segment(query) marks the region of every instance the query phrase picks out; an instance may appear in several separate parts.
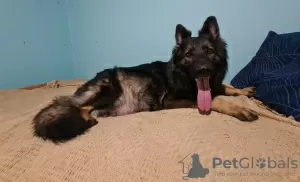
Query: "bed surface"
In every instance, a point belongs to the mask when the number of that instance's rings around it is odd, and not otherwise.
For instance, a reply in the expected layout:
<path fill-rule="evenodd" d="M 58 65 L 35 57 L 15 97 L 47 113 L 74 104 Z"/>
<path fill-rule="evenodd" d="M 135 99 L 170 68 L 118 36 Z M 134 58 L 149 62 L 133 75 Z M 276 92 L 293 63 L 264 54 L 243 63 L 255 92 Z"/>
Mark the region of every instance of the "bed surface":
<path fill-rule="evenodd" d="M 33 116 L 55 96 L 72 94 L 76 89 L 76 85 L 84 82 L 79 80 L 57 82 L 53 85 L 31 90 L 16 90 L 0 91 L 0 182 L 19 181 L 55 182 L 70 181 L 89 182 L 122 181 L 126 182 L 143 181 L 168 181 L 172 182 L 183 181 L 182 177 L 188 175 L 183 173 L 183 163 L 185 163 L 185 172 L 187 172 L 191 162 L 191 154 L 199 153 L 201 165 L 209 170 L 209 174 L 203 179 L 191 179 L 187 181 L 213 181 L 234 182 L 261 181 L 265 182 L 286 181 L 300 181 L 300 165 L 295 169 L 282 169 L 276 168 L 270 169 L 254 167 L 253 169 L 239 169 L 212 168 L 212 157 L 218 157 L 224 160 L 228 159 L 248 157 L 248 158 L 269 157 L 276 160 L 284 160 L 288 158 L 300 161 L 300 131 L 299 124 L 294 120 L 283 117 L 260 106 L 259 102 L 243 97 L 228 97 L 224 98 L 253 109 L 268 117 L 263 117 L 252 123 L 243 123 L 232 117 L 214 112 L 209 116 L 203 116 L 198 114 L 197 110 L 191 109 L 177 109 L 165 111 L 139 113 L 125 116 L 109 118 L 98 118 L 99 124 L 90 129 L 86 134 L 62 145 L 58 145 L 40 140 L 32 136 L 31 121 Z"/>

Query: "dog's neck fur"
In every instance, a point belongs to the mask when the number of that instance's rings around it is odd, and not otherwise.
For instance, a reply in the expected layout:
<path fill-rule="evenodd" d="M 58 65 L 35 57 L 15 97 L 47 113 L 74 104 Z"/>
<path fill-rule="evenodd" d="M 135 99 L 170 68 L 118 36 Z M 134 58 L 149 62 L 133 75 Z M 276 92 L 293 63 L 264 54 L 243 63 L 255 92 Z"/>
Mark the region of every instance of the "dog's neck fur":
<path fill-rule="evenodd" d="M 168 62 L 167 63 L 166 70 L 166 74 L 168 82 L 168 92 L 171 93 L 172 93 L 172 95 L 176 97 L 176 96 L 184 98 L 195 98 L 197 93 L 197 88 L 195 80 L 192 80 L 187 71 L 182 68 L 178 68 L 174 63 L 174 61 L 172 57 L 171 60 Z M 185 84 L 181 84 L 182 82 L 179 83 L 176 78 L 180 76 L 181 81 L 182 79 L 186 79 Z M 183 95 L 180 93 L 190 93 L 190 95 Z M 195 92 L 191 92 L 192 89 Z"/>

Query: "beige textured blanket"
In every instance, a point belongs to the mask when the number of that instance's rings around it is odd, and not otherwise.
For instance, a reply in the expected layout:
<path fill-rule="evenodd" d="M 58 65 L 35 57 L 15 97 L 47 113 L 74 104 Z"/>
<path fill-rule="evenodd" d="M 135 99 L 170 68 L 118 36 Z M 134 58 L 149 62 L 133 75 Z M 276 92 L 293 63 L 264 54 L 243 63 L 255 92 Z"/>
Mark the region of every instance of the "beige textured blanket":
<path fill-rule="evenodd" d="M 209 116 L 203 116 L 193 109 L 177 109 L 165 111 L 139 113 L 120 117 L 106 118 L 99 118 L 99 124 L 90 129 L 88 133 L 62 145 L 58 145 L 40 140 L 32 136 L 31 120 L 38 110 L 44 106 L 56 95 L 67 95 L 74 92 L 77 84 L 83 81 L 69 81 L 53 82 L 45 87 L 32 90 L 18 90 L 0 91 L 0 182 L 19 182 L 23 181 L 34 182 L 60 182 L 67 181 L 90 182 L 136 182 L 140 181 L 169 182 L 184 181 L 183 177 L 189 181 L 204 181 L 241 182 L 256 181 L 269 182 L 300 181 L 300 129 L 297 122 L 274 113 L 261 106 L 259 102 L 243 97 L 228 97 L 223 99 L 229 99 L 259 112 L 263 117 L 252 123 L 243 123 L 232 117 L 214 112 Z M 265 158 L 265 162 L 257 163 L 257 158 Z M 217 166 L 213 169 L 213 160 Z M 201 176 L 205 178 L 191 178 Z M 234 158 L 238 161 L 235 165 Z M 240 165 L 239 161 L 244 158 Z M 223 164 L 219 165 L 221 159 Z M 227 160 L 231 160 L 231 165 Z M 292 168 L 297 164 L 297 168 Z"/>

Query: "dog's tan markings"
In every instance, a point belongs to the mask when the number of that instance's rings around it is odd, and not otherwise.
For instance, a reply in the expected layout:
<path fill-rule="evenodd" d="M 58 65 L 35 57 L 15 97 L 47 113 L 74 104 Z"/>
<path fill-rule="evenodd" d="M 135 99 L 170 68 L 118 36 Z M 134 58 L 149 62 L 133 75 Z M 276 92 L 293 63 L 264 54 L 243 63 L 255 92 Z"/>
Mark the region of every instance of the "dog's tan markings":
<path fill-rule="evenodd" d="M 239 96 L 244 95 L 249 97 L 253 97 L 255 95 L 256 91 L 255 87 L 248 87 L 243 89 L 239 89 L 225 85 L 223 85 L 224 91 L 226 96 Z"/>
<path fill-rule="evenodd" d="M 227 114 L 227 115 L 235 117 L 242 121 L 253 121 L 258 119 L 258 116 L 256 112 L 249 110 L 243 107 L 230 102 L 223 99 L 218 96 L 214 98 L 212 102 L 212 110 L 213 110 L 220 113 Z"/>
<path fill-rule="evenodd" d="M 80 108 L 83 110 L 85 110 L 89 111 L 95 108 L 91 106 L 85 106 Z"/>
<path fill-rule="evenodd" d="M 90 123 L 91 126 L 95 125 L 99 122 L 97 120 L 90 115 L 89 111 L 94 108 L 87 106 L 89 107 L 82 107 L 80 110 L 81 115 L 85 120 L 85 121 Z"/>
<path fill-rule="evenodd" d="M 235 117 L 242 121 L 253 121 L 258 119 L 258 114 L 253 111 L 247 109 L 243 107 L 230 102 L 223 99 L 218 96 L 213 99 L 212 104 L 212 110 L 220 113 Z M 164 101 L 164 109 L 168 109 L 185 108 L 197 108 L 197 106 L 196 102 L 191 101 L 187 100 L 174 100 L 170 99 L 169 101 L 168 99 Z"/>

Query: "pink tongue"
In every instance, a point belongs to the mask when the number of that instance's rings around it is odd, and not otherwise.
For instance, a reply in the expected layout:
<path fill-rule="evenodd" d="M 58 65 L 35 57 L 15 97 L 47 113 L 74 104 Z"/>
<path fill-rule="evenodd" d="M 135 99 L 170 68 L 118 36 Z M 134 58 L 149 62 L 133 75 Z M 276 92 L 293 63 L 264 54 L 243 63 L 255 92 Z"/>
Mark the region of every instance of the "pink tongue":
<path fill-rule="evenodd" d="M 198 107 L 199 111 L 206 112 L 210 111 L 212 106 L 212 101 L 210 88 L 209 83 L 209 78 L 199 78 L 197 79 L 196 80 L 198 89 L 197 102 Z"/>

